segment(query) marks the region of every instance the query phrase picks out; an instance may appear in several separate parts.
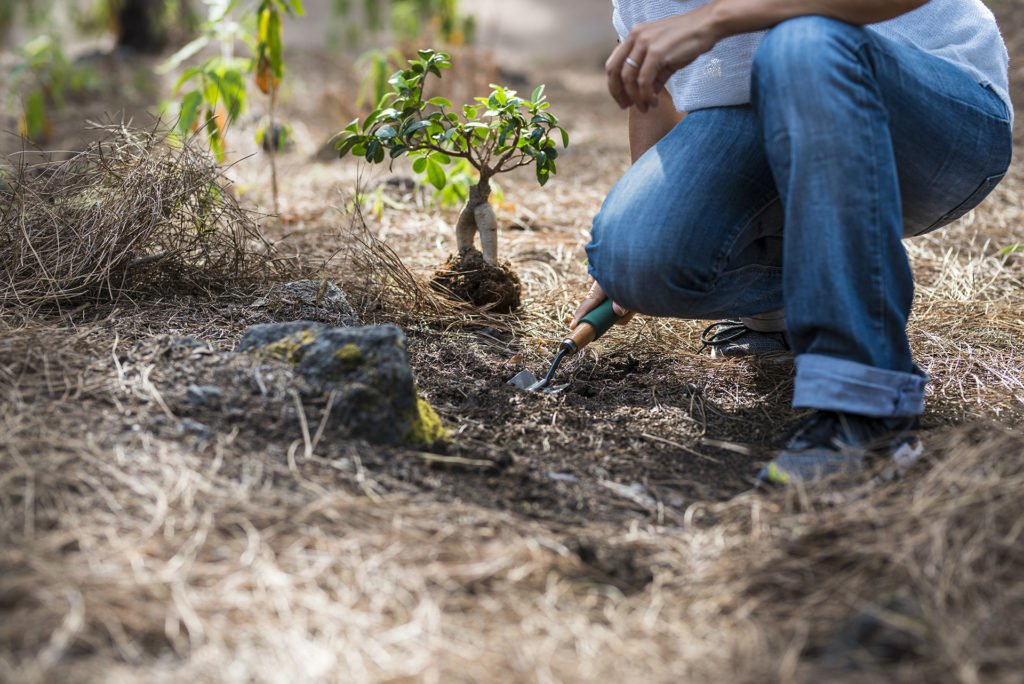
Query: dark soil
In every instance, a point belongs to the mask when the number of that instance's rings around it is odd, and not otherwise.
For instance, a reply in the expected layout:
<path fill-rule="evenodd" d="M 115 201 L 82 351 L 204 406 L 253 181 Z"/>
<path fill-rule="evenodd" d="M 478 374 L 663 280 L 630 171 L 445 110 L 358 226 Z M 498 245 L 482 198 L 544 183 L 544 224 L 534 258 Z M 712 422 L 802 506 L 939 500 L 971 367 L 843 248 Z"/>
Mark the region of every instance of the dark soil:
<path fill-rule="evenodd" d="M 586 525 L 589 520 L 656 520 L 667 525 L 680 524 L 687 507 L 696 501 L 723 500 L 748 489 L 771 444 L 774 425 L 759 433 L 750 429 L 757 417 L 723 407 L 741 384 L 765 400 L 767 412 L 787 414 L 791 366 L 725 365 L 715 386 L 690 382 L 707 360 L 688 349 L 672 355 L 636 354 L 619 333 L 609 334 L 602 359 L 582 354 L 562 365 L 558 378 L 570 386 L 560 394 L 527 393 L 505 384 L 523 366 L 521 338 L 486 327 L 477 331 L 410 330 L 407 349 L 420 394 L 432 404 L 453 434 L 443 455 L 340 438 L 330 429 L 315 449 L 316 465 L 333 486 L 359 494 L 367 477 L 379 495 L 404 493 L 433 500 L 473 504 L 563 526 Z M 207 450 L 217 435 L 232 435 L 232 451 L 266 454 L 268 461 L 284 464 L 286 453 L 304 438 L 299 404 L 311 433 L 320 425 L 329 401 L 327 394 L 305 382 L 283 363 L 271 368 L 243 353 L 224 355 L 250 321 L 267 319 L 264 311 L 243 306 L 217 313 L 196 302 L 200 321 L 175 320 L 173 327 L 188 337 L 163 335 L 120 344 L 118 362 L 126 369 L 151 368 L 151 381 L 174 417 L 143 407 L 120 420 L 87 400 L 78 402 L 80 414 L 113 418 L 96 426 L 96 433 L 114 435 L 113 443 L 134 430 Z M 634 569 L 598 554 L 596 562 L 603 574 L 624 573 L 623 585 L 641 584 Z M 220 406 L 197 401 L 188 388 L 219 387 L 225 392 Z M 757 445 L 750 455 L 717 447 L 718 441 Z M 205 329 L 215 328 L 227 337 L 200 339 Z M 151 310 L 137 314 L 144 321 L 156 316 Z"/>
<path fill-rule="evenodd" d="M 507 261 L 500 262 L 497 266 L 489 264 L 485 261 L 481 252 L 475 249 L 469 249 L 458 255 L 452 255 L 448 260 L 436 273 L 431 282 L 434 289 L 480 307 L 485 307 L 497 313 L 508 313 L 519 309 L 521 303 L 522 283 Z"/>

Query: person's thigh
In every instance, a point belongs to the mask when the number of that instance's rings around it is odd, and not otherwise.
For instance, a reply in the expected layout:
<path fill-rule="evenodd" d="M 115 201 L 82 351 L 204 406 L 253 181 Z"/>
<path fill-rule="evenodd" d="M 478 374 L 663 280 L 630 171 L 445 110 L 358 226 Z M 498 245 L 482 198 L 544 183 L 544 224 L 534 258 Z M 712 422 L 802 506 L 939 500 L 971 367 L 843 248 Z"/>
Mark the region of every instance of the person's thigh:
<path fill-rule="evenodd" d="M 950 223 L 978 205 L 1001 180 L 1009 165 L 1012 153 L 1012 131 L 1006 106 L 995 92 L 979 84 L 972 76 L 953 64 L 919 50 L 879 37 L 874 52 L 874 63 L 877 80 L 887 110 L 900 183 L 905 236 L 918 235 Z"/>
<path fill-rule="evenodd" d="M 651 150 L 637 161 L 611 191 L 594 223 L 591 242 L 587 249 L 590 273 L 617 303 L 644 314 L 696 318 L 709 317 L 727 312 L 736 316 L 760 312 L 780 305 L 781 288 L 779 284 L 781 215 L 778 210 L 777 192 L 766 159 L 759 126 L 751 106 L 707 109 L 691 113 Z"/>

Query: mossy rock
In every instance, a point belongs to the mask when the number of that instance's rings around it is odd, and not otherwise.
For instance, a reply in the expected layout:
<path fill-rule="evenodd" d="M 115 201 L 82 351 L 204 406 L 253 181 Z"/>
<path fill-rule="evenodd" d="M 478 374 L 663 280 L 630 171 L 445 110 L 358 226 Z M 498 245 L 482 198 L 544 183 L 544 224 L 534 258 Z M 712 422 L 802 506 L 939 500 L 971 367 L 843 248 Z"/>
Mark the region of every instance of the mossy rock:
<path fill-rule="evenodd" d="M 250 351 L 291 365 L 313 385 L 335 396 L 331 414 L 332 425 L 349 436 L 380 444 L 401 444 L 423 449 L 441 448 L 448 441 L 448 432 L 432 407 L 418 395 L 405 350 L 405 336 L 399 328 L 390 325 L 340 328 L 309 321 L 296 322 L 253 326 L 246 331 L 239 346 L 239 351 Z"/>

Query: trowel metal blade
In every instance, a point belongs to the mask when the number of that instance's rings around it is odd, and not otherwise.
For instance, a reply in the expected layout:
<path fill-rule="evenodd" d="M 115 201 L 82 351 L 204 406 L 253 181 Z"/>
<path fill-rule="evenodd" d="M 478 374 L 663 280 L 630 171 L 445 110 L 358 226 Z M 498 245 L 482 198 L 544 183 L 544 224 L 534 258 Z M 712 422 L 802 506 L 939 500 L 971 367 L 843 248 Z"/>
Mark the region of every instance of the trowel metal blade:
<path fill-rule="evenodd" d="M 539 383 L 538 378 L 532 373 L 526 370 L 523 370 L 508 381 L 507 384 L 514 386 L 520 389 L 530 391 L 533 386 Z"/>
<path fill-rule="evenodd" d="M 564 390 L 568 387 L 568 383 L 556 385 L 550 385 L 546 387 L 541 387 L 542 381 L 529 371 L 523 370 L 506 383 L 524 391 L 535 392 L 540 391 L 551 394 L 560 392 Z"/>

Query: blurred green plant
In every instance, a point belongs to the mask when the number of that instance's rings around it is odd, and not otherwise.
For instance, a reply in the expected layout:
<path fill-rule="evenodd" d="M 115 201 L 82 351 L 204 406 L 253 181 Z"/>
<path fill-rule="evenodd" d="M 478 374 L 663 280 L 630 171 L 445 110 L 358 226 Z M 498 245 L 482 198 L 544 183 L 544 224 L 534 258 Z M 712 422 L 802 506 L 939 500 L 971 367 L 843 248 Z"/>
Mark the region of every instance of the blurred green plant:
<path fill-rule="evenodd" d="M 38 25 L 49 16 L 50 10 L 53 4 L 53 0 L 0 0 L 0 33 L 5 32 L 11 28 L 17 21 L 22 20 L 32 26 Z"/>
<path fill-rule="evenodd" d="M 378 103 L 388 91 L 390 76 L 404 65 L 405 58 L 397 49 L 372 49 L 362 54 L 355 64 L 357 71 L 366 74 L 361 82 L 360 87 L 356 100 L 356 107 L 361 107 Z"/>
<path fill-rule="evenodd" d="M 400 44 L 413 44 L 426 39 L 454 46 L 473 43 L 475 39 L 476 29 L 475 17 L 461 12 L 458 0 L 364 0 L 356 6 L 353 0 L 333 0 L 331 7 L 335 23 L 342 22 L 347 29 L 346 43 L 357 45 L 371 37 L 388 31 L 394 41 Z"/>
<path fill-rule="evenodd" d="M 470 187 L 456 229 L 457 247 L 460 254 L 472 248 L 478 232 L 484 259 L 491 264 L 497 264 L 497 221 L 489 202 L 492 191 L 491 182 L 494 176 L 533 164 L 538 182 L 542 187 L 556 173 L 560 142 L 563 149 L 569 145 L 569 136 L 550 112 L 543 85 L 536 88 L 529 100 L 518 97 L 516 92 L 492 83 L 490 96 L 475 98 L 474 103 L 455 109 L 450 101 L 441 97 L 424 98 L 424 89 L 429 76 L 441 77 L 443 70 L 452 67 L 449 54 L 420 49 L 417 59 L 409 60 L 407 68 L 394 74 L 388 82 L 392 89 L 363 121 L 356 120 L 336 137 L 339 156 L 352 154 L 374 164 L 404 156 L 412 158 L 414 172 L 421 174 L 440 192 L 450 185 L 454 160 L 465 160 L 478 175 L 475 184 Z"/>
<path fill-rule="evenodd" d="M 208 20 L 203 24 L 201 34 L 171 57 L 161 68 L 165 72 L 177 69 L 212 44 L 220 44 L 221 54 L 207 59 L 199 65 L 185 68 L 175 86 L 175 95 L 181 96 L 177 126 L 180 134 L 186 135 L 202 127 L 212 150 L 220 162 L 226 155 L 226 130 L 248 106 L 247 77 L 251 75 L 257 88 L 269 98 L 268 121 L 260 130 L 278 131 L 275 115 L 279 87 L 285 72 L 283 33 L 283 16 L 301 16 L 305 13 L 302 0 L 207 0 L 210 6 Z M 284 145 L 279 141 L 267 147 L 271 160 L 274 212 L 278 206 L 278 190 L 275 155 Z M 242 42 L 250 52 L 249 57 L 234 57 L 235 42 Z M 264 140 L 258 131 L 257 143 L 262 145 Z"/>
<path fill-rule="evenodd" d="M 52 138 L 52 112 L 64 108 L 66 94 L 94 87 L 96 75 L 91 69 L 76 67 L 67 59 L 58 41 L 46 34 L 34 37 L 18 50 L 18 60 L 9 72 L 10 83 L 8 95 L 12 107 L 18 111 L 18 130 L 20 135 L 36 143 L 44 144 Z"/>

